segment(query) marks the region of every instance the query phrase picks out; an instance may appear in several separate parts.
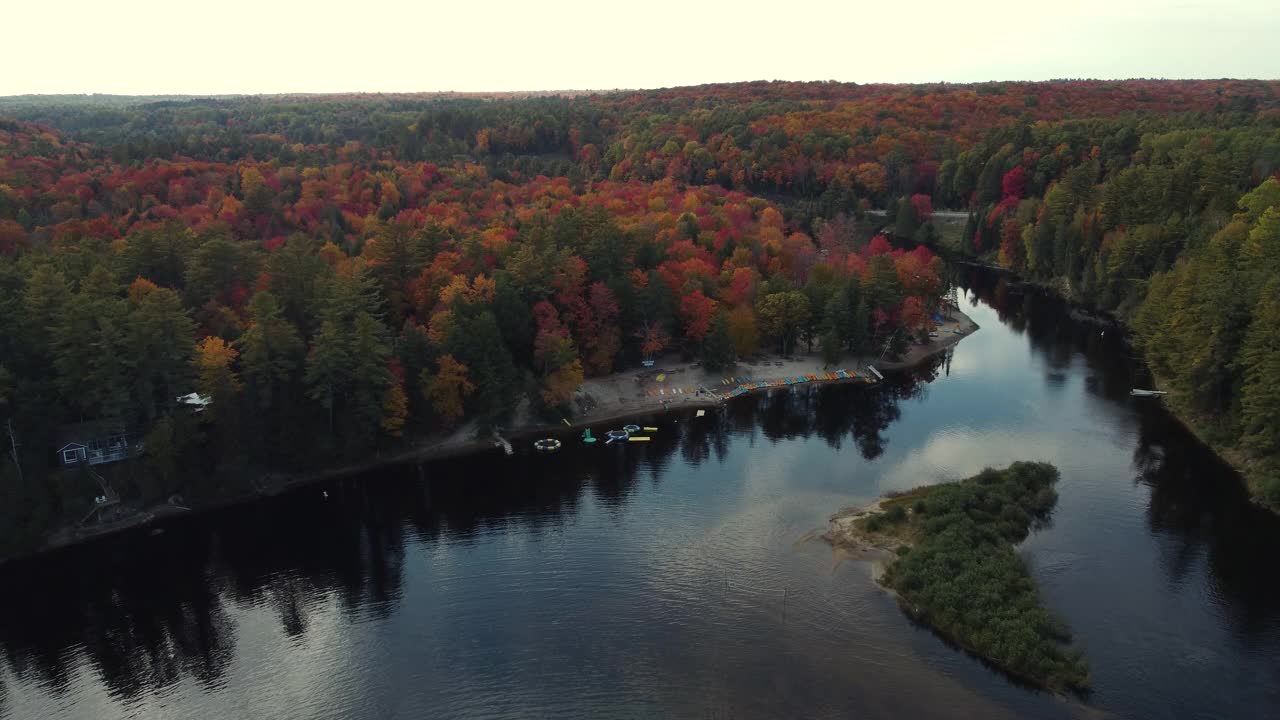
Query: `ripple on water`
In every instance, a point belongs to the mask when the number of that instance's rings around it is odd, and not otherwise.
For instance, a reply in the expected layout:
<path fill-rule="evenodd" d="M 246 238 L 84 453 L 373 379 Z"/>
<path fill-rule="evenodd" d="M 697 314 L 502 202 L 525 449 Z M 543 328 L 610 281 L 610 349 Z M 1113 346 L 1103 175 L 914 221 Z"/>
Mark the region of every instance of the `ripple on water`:
<path fill-rule="evenodd" d="M 87 550 L 41 580 L 9 583 L 34 589 L 38 604 L 0 594 L 0 715 L 4 720 L 105 718 L 325 718 L 692 717 L 1027 718 L 1096 715 L 1020 689 L 908 621 L 862 562 L 841 562 L 823 542 L 798 542 L 837 509 L 892 490 L 961 477 L 1020 458 L 1054 461 L 1063 473 L 1053 520 L 1021 548 L 1049 607 L 1067 619 L 1089 655 L 1097 689 L 1091 702 L 1124 716 L 1270 718 L 1280 696 L 1280 587 L 1254 564 L 1280 543 L 1280 534 L 1226 493 L 1220 466 L 1207 465 L 1176 426 L 1127 401 L 1131 367 L 1110 362 L 1064 329 L 1061 314 L 1045 317 L 1021 299 L 998 312 L 979 303 L 966 309 L 984 328 L 960 345 L 925 393 L 896 377 L 874 390 L 847 387 L 747 397 L 669 435 L 669 443 L 532 458 L 478 457 L 441 463 L 426 481 L 413 472 L 342 484 L 341 500 L 313 506 L 300 495 L 222 513 L 165 534 L 162 546 L 119 537 Z M 999 297 L 979 282 L 973 297 Z"/>

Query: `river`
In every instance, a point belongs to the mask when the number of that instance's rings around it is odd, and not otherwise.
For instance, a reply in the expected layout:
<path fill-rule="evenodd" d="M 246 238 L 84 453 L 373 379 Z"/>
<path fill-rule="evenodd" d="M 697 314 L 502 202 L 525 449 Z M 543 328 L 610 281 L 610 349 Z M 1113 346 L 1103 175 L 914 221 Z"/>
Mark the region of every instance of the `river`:
<path fill-rule="evenodd" d="M 697 419 L 692 412 L 653 419 L 660 429 L 649 444 L 585 448 L 567 436 L 565 449 L 552 455 L 490 453 L 314 485 L 271 499 L 133 532 L 10 565 L 0 575 L 0 718 L 183 718 L 650 718 L 1275 718 L 1280 708 L 1280 520 L 1248 503 L 1238 479 L 1164 412 L 1158 400 L 1129 398 L 1128 389 L 1147 382 L 1118 331 L 1072 320 L 1061 302 L 977 268 L 960 267 L 961 306 L 983 328 L 931 363 L 873 388 L 844 385 L 747 396 Z M 1020 547 L 1048 605 L 1070 624 L 1093 669 L 1094 692 L 1082 701 L 1067 701 L 1018 686 L 906 619 L 862 562 L 843 560 L 810 535 L 836 510 L 892 490 L 958 477 L 1018 459 L 1049 460 L 1063 471 L 1054 518 Z"/>

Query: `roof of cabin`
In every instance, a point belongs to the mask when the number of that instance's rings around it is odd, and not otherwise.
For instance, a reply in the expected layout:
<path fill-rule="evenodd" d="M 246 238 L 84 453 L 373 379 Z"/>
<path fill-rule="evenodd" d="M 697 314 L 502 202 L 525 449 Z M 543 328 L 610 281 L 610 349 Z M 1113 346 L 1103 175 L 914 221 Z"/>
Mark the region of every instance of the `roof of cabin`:
<path fill-rule="evenodd" d="M 63 425 L 59 428 L 56 438 L 57 442 L 64 445 L 71 443 L 85 445 L 90 442 L 128 434 L 126 427 L 118 421 L 100 420 Z"/>

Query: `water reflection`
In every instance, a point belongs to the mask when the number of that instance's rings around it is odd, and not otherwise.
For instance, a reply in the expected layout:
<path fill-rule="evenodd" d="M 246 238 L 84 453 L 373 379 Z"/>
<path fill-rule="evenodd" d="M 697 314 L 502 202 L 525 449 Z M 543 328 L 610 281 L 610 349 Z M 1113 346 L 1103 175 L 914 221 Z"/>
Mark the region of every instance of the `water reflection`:
<path fill-rule="evenodd" d="M 390 617 L 402 598 L 407 536 L 423 543 L 470 543 L 490 528 L 516 526 L 534 536 L 570 521 L 587 492 L 620 513 L 642 478 L 658 482 L 675 455 L 691 467 L 727 457 L 732 436 L 758 436 L 772 444 L 817 436 L 835 449 L 851 443 L 868 460 L 881 455 L 887 442 L 883 433 L 899 417 L 898 402 L 918 396 L 944 361 L 940 357 L 916 373 L 894 375 L 876 392 L 852 385 L 820 391 L 815 388 L 753 396 L 697 422 L 687 414 L 642 447 L 607 448 L 605 452 L 530 456 L 514 464 L 498 454 L 446 461 L 329 483 L 247 506 L 160 526 L 161 535 L 139 532 L 24 562 L 5 570 L 4 586 L 27 589 L 0 597 L 0 644 L 12 675 L 23 685 L 36 685 L 54 697 L 65 692 L 77 666 L 87 664 L 114 697 L 126 700 L 165 690 L 186 674 L 210 689 L 217 686 L 232 658 L 236 630 L 226 607 L 271 607 L 286 637 L 305 635 L 318 598 L 336 597 L 346 615 L 357 620 Z"/>
<path fill-rule="evenodd" d="M 635 503 L 663 492 L 673 474 L 724 472 L 737 454 L 767 445 L 784 473 L 830 474 L 824 461 L 782 450 L 815 442 L 834 451 L 856 452 L 863 467 L 874 469 L 873 492 L 978 469 L 969 467 L 1031 454 L 1059 457 L 1089 451 L 1088 442 L 1017 432 L 1019 420 L 1005 389 L 978 379 L 978 372 L 1026 372 L 1029 361 L 1046 396 L 1070 408 L 1077 393 L 1113 413 L 1132 404 L 1127 390 L 1144 377 L 1120 331 L 1073 320 L 1062 303 L 991 272 L 961 267 L 955 277 L 971 302 L 993 309 L 1000 325 L 973 339 L 1001 349 L 985 353 L 947 352 L 910 372 L 893 373 L 875 390 L 856 386 L 810 387 L 745 397 L 700 420 L 689 414 L 664 417 L 652 443 L 509 458 L 496 454 L 410 466 L 324 484 L 250 505 L 169 524 L 159 536 L 144 530 L 14 565 L 0 573 L 5 592 L 0 598 L 0 717 L 7 716 L 17 694 L 52 714 L 85 671 L 123 706 L 165 693 L 186 678 L 211 693 L 228 684 L 238 649 L 248 645 L 246 611 L 268 610 L 285 642 L 298 646 L 330 624 L 332 607 L 346 624 L 391 625 L 404 612 L 414 583 L 450 583 L 448 591 L 473 594 L 482 608 L 496 580 L 433 573 L 433 562 L 491 545 L 495 536 L 545 546 L 597 506 L 621 525 Z M 1214 597 L 1214 614 L 1153 604 L 1168 623 L 1226 624 L 1238 642 L 1274 655 L 1280 643 L 1280 577 L 1256 566 L 1280 546 L 1280 523 L 1248 503 L 1238 481 L 1153 403 L 1136 409 L 1131 467 L 1106 470 L 1129 475 L 1128 488 L 1144 488 L 1145 521 L 1167 589 L 1202 582 Z M 729 675 L 720 673 L 722 643 L 742 643 L 744 636 L 722 627 L 713 646 L 692 646 L 673 634 L 664 658 L 706 686 L 684 688 L 691 694 L 714 691 L 719 708 L 740 707 L 762 677 L 796 690 L 792 702 L 821 704 L 834 712 L 851 707 L 820 696 L 825 687 L 774 667 Z M 783 666 L 800 662 L 819 676 L 829 675 L 790 635 L 754 635 L 755 653 L 770 647 Z M 931 397 L 931 382 L 951 377 L 974 398 L 958 409 Z M 1106 659 L 1096 665 L 1102 703 L 1123 692 L 1128 677 L 1111 675 Z M 1130 663 L 1158 662 L 1168 648 L 1157 644 L 1099 651 L 1136 655 Z M 1062 555 L 1130 551 L 1070 536 Z M 1115 706 L 1149 716 L 1164 711 L 1138 695 L 1116 699 Z M 460 644 L 483 630 L 484 621 L 438 629 Z M 928 426 L 927 414 L 961 413 L 967 424 L 956 428 Z M 654 713 L 690 705 L 674 688 Z M 996 694 L 999 681 L 954 672 Z M 1257 681 L 1256 695 L 1276 692 L 1280 677 Z M 1225 662 L 1207 669 L 1224 683 L 1235 671 Z M 700 571 L 681 582 L 696 591 L 705 580 Z M 1089 613 L 1080 612 L 1072 620 L 1088 636 Z M 882 707 L 888 698 L 863 698 L 856 707 Z M 670 583 L 679 566 L 667 564 L 659 579 Z M 662 602 L 663 583 L 656 583 L 647 602 Z M 583 627 L 608 621 L 582 613 Z M 1064 603 L 1089 603 L 1063 592 Z M 1133 603 L 1148 589 L 1134 585 Z M 1259 671 L 1280 672 L 1274 660 Z M 852 463 L 841 455 L 841 473 Z M 687 531 L 674 522 L 667 532 Z"/>
<path fill-rule="evenodd" d="M 1128 390 L 1147 385 L 1151 380 L 1121 328 L 1074 320 L 1066 303 L 1033 288 L 1010 282 L 1006 276 L 963 267 L 958 280 L 975 298 L 996 309 L 1002 321 L 1029 334 L 1031 350 L 1053 368 L 1065 370 L 1082 360 L 1088 369 L 1087 392 L 1120 403 L 1137 405 L 1136 441 L 1132 455 L 1134 481 L 1150 489 L 1145 518 L 1152 533 L 1170 539 L 1161 562 L 1171 587 L 1182 584 L 1196 560 L 1207 555 L 1216 591 L 1221 592 L 1231 620 L 1243 623 L 1235 631 L 1242 641 L 1280 619 L 1280 573 L 1259 572 L 1258 560 L 1280 551 L 1280 522 L 1273 514 L 1250 503 L 1242 479 L 1185 430 L 1158 402 L 1129 399 Z M 1067 373 L 1047 374 L 1049 385 L 1060 387 Z"/>
<path fill-rule="evenodd" d="M 1159 412 L 1143 413 L 1138 445 L 1133 453 L 1138 482 L 1151 489 L 1146 519 L 1152 531 L 1167 539 L 1161 563 L 1171 588 L 1185 583 L 1197 563 L 1203 558 L 1212 570 L 1213 592 L 1221 597 L 1220 604 L 1238 641 L 1253 644 L 1268 627 L 1275 628 L 1280 618 L 1280 574 L 1264 569 L 1266 559 L 1280 550 L 1280 525 L 1271 513 L 1248 502 L 1244 489 L 1238 478 L 1222 472 L 1212 454 L 1198 443 L 1170 441 L 1171 419 Z"/>

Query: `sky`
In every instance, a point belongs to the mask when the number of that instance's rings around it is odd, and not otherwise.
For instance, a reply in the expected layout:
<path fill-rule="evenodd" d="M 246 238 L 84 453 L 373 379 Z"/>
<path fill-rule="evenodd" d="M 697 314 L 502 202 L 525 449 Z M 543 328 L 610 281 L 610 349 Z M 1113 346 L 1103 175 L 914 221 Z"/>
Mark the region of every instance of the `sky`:
<path fill-rule="evenodd" d="M 209 4 L 178 0 L 64 0 L 60 2 L 14 2 L 4 9 L 4 71 L 0 73 L 0 95 L 37 93 L 194 94 L 544 90 L 646 88 L 751 80 L 833 80 L 862 82 L 961 82 L 1071 78 L 1280 78 L 1280 16 L 1274 0 L 950 0 L 807 2 L 803 1 L 595 0 L 415 0 L 221 0 Z"/>

